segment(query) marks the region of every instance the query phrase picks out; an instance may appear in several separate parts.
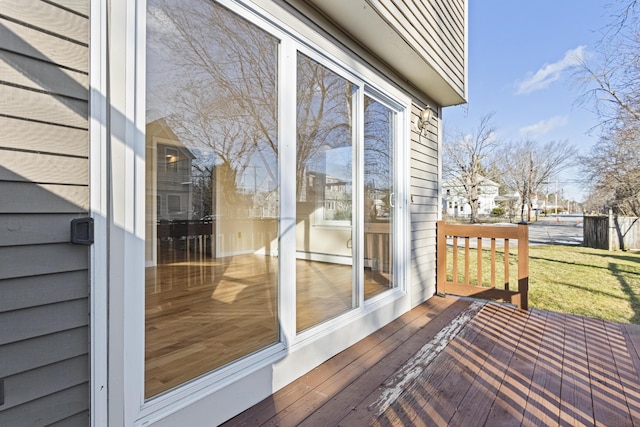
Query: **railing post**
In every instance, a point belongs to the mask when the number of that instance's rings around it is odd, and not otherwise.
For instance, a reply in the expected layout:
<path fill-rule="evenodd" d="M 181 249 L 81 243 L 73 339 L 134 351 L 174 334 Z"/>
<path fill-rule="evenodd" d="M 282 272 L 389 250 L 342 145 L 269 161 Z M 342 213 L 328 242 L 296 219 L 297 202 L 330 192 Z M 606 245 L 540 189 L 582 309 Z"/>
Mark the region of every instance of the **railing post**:
<path fill-rule="evenodd" d="M 528 227 L 526 223 L 518 225 L 518 292 L 520 295 L 520 300 L 519 309 L 528 310 L 528 293 L 529 271 L 529 250 Z"/>
<path fill-rule="evenodd" d="M 445 282 L 446 284 L 446 222 L 442 220 L 437 222 L 437 259 L 436 282 L 436 292 L 441 293 L 446 293 Z"/>

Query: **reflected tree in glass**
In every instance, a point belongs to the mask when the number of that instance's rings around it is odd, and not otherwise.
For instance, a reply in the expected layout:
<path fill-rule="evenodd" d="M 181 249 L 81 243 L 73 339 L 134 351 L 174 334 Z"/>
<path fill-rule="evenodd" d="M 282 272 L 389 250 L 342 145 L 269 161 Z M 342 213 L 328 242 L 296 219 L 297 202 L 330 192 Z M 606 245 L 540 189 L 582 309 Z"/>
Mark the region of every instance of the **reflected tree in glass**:
<path fill-rule="evenodd" d="M 278 270 L 277 266 L 279 199 L 278 187 L 277 80 L 278 40 L 244 19 L 214 2 L 202 0 L 149 0 L 147 4 L 147 167 L 146 176 L 147 186 L 145 388 L 145 397 L 149 398 L 278 342 Z M 188 213 L 164 215 L 171 200 L 171 211 L 187 209 Z"/>
<path fill-rule="evenodd" d="M 353 189 L 353 149 L 354 133 L 353 114 L 357 88 L 345 78 L 303 54 L 299 53 L 297 63 L 296 165 L 296 252 L 298 257 L 296 310 L 297 330 L 300 331 L 330 319 L 356 306 L 355 289 L 352 270 L 353 260 L 352 211 Z"/>
<path fill-rule="evenodd" d="M 364 219 L 364 238 L 365 300 L 393 287 L 393 247 L 394 243 L 393 232 L 395 190 L 393 177 L 394 173 L 393 155 L 394 151 L 394 133 L 395 113 L 388 107 L 369 96 L 365 96 L 364 123 L 364 195 L 365 205 L 363 213 Z"/>

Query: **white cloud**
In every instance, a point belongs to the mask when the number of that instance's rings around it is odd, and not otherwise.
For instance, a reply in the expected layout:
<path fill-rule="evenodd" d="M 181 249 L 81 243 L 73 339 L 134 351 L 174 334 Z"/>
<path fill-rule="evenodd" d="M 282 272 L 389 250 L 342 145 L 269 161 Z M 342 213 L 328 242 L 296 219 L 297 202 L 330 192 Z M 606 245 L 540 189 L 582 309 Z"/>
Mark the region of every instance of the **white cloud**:
<path fill-rule="evenodd" d="M 546 88 L 553 82 L 559 79 L 563 71 L 574 67 L 583 61 L 586 53 L 585 46 L 581 45 L 574 49 L 567 51 L 562 59 L 552 64 L 546 64 L 535 73 L 529 73 L 525 79 L 517 84 L 517 89 L 516 94 L 526 94 Z"/>
<path fill-rule="evenodd" d="M 549 132 L 554 129 L 561 127 L 567 124 L 568 120 L 566 116 L 555 116 L 546 120 L 542 120 L 534 124 L 520 128 L 519 131 L 520 135 L 527 136 L 536 136 L 543 135 Z"/>

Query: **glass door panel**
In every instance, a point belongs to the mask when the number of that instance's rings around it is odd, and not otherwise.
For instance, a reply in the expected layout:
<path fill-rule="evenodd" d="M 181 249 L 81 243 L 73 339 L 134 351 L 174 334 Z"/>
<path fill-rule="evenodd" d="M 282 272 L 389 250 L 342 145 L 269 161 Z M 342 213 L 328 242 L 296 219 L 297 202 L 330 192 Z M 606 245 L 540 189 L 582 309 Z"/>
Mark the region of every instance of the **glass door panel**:
<path fill-rule="evenodd" d="M 354 198 L 353 178 L 354 104 L 356 87 L 344 78 L 308 57 L 299 53 L 297 62 L 296 219 L 296 313 L 297 331 L 301 331 L 334 317 L 354 307 L 352 202 Z"/>
<path fill-rule="evenodd" d="M 278 41 L 249 22 L 214 2 L 197 0 L 183 1 L 148 0 L 147 21 L 146 223 L 145 397 L 149 398 L 277 342 L 279 338 L 277 311 L 278 303 L 278 235 L 279 213 L 277 108 L 277 75 Z"/>
<path fill-rule="evenodd" d="M 394 175 L 394 126 L 396 113 L 385 105 L 365 95 L 364 102 L 364 194 L 365 206 L 364 211 L 364 292 L 365 300 L 394 287 L 393 272 L 394 236 L 393 237 L 395 204 Z"/>

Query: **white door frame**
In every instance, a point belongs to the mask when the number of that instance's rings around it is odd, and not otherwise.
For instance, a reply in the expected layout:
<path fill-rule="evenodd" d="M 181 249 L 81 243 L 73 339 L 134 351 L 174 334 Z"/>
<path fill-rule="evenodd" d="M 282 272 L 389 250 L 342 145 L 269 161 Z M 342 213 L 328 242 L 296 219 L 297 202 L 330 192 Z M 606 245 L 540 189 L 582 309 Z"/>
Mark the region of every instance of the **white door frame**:
<path fill-rule="evenodd" d="M 295 332 L 295 290 L 281 288 L 280 301 L 281 342 L 239 362 L 147 402 L 144 398 L 144 303 L 145 227 L 145 74 L 146 0 L 99 0 L 91 2 L 91 111 L 90 124 L 91 210 L 95 223 L 95 242 L 91 255 L 91 419 L 94 426 L 126 426 L 171 423 L 181 418 L 180 413 L 188 413 L 186 420 L 198 420 L 208 416 L 209 405 L 225 393 L 242 391 L 248 395 L 247 402 L 258 399 L 291 381 L 309 366 L 317 364 L 372 332 L 373 318 L 390 320 L 409 310 L 410 302 L 407 290 L 408 242 L 398 249 L 395 273 L 401 286 L 385 296 L 366 303 L 360 298 L 360 308 L 300 335 Z M 408 171 L 410 98 L 363 65 L 353 67 L 351 54 L 336 47 L 333 41 L 305 27 L 304 36 L 280 22 L 275 25 L 263 17 L 264 10 L 247 11 L 244 1 L 220 0 L 223 4 L 265 26 L 281 37 L 281 50 L 290 55 L 298 51 L 308 52 L 359 84 L 363 94 L 368 81 L 375 81 L 376 93 L 392 99 L 399 110 L 396 150 L 397 170 Z M 295 260 L 295 214 L 295 206 L 285 201 L 282 207 L 283 216 L 280 236 L 282 257 L 288 256 Z M 393 232 L 404 237 L 408 236 L 409 209 L 407 199 L 408 177 L 398 173 L 397 224 Z M 295 117 L 295 91 L 284 91 L 280 96 L 279 117 Z M 279 67 L 279 86 L 295 80 L 294 59 Z M 295 195 L 295 180 L 290 179 L 291 168 L 281 171 L 281 192 Z M 285 144 L 295 140 L 295 126 L 279 121 L 279 132 Z M 295 142 L 292 148 L 281 150 L 280 165 L 295 164 Z M 230 402 L 230 413 L 242 406 L 242 402 Z M 265 385 L 252 387 L 253 377 L 261 379 Z M 355 224 L 358 228 L 358 241 L 362 244 L 362 225 Z M 283 270 L 296 277 L 290 265 Z"/>

